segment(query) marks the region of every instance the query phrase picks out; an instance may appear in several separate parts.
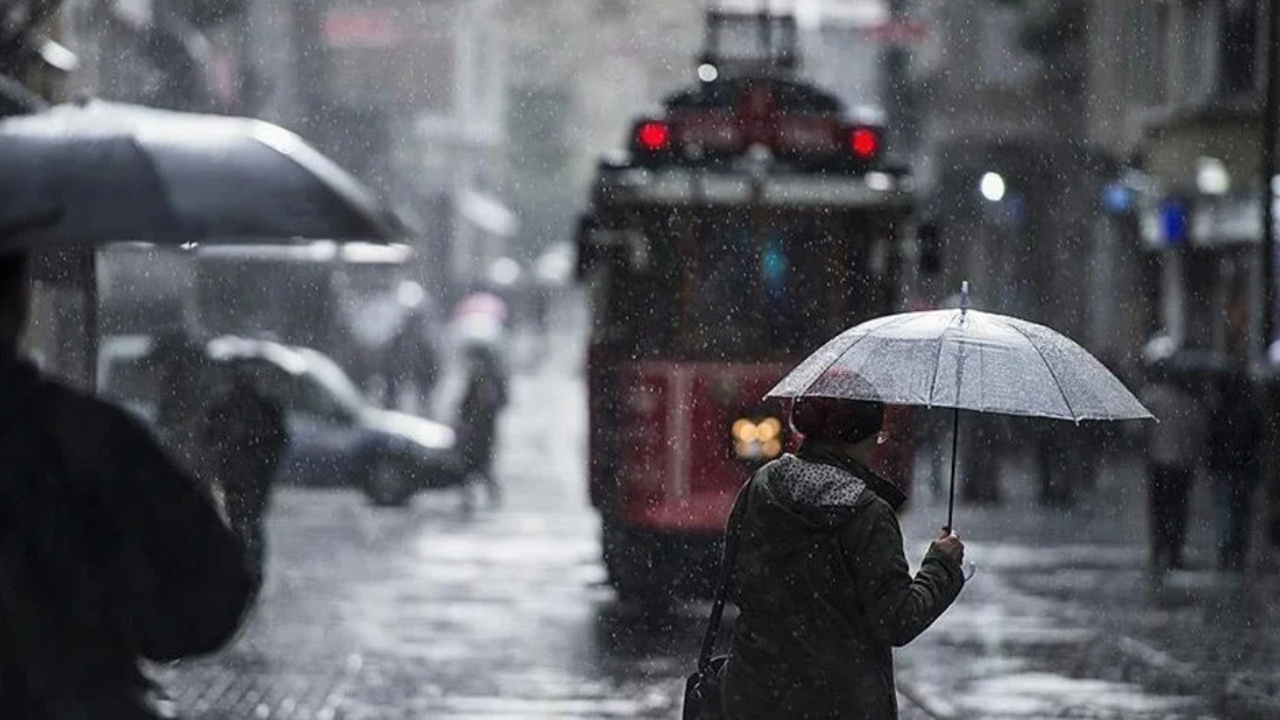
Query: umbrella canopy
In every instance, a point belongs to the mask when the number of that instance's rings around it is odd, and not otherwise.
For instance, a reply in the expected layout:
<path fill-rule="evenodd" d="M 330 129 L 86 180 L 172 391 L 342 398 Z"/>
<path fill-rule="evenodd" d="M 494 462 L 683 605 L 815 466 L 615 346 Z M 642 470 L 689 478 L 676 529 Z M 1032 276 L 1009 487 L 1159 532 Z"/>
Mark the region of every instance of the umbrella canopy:
<path fill-rule="evenodd" d="M 0 227 L 22 225 L 22 219 L 57 214 L 57 221 L 35 229 L 0 236 L 0 249 L 21 249 L 53 243 L 78 244 L 130 241 L 180 244 L 191 242 L 260 242 L 285 239 L 386 240 L 403 237 L 411 231 L 358 180 L 289 131 L 259 120 L 168 111 L 96 100 L 81 104 L 61 105 L 40 113 L 4 119 L 0 128 Z"/>
<path fill-rule="evenodd" d="M 1148 419 L 1153 416 L 1111 372 L 1078 344 L 1049 328 L 1007 316 L 966 309 L 951 309 L 890 315 L 865 322 L 842 333 L 805 360 L 768 393 L 768 397 L 789 398 L 809 396 L 872 400 L 893 404 L 950 408 L 1015 415 L 1076 420 Z"/>

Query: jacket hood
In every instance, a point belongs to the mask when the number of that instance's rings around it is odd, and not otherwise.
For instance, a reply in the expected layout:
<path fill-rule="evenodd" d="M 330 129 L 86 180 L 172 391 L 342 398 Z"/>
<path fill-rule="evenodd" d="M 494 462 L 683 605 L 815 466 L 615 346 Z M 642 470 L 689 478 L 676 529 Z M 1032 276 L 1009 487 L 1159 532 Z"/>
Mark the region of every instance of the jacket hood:
<path fill-rule="evenodd" d="M 868 488 L 864 480 L 846 469 L 829 463 L 807 459 L 788 454 L 779 459 L 772 473 L 773 486 L 779 497 L 800 509 L 851 508 L 859 505 Z"/>
<path fill-rule="evenodd" d="M 835 466 L 862 480 L 874 494 L 890 505 L 893 510 L 898 511 L 907 499 L 905 493 L 895 485 L 878 474 L 867 466 L 851 458 L 828 445 L 810 442 L 805 444 L 797 455 L 803 459 Z"/>
<path fill-rule="evenodd" d="M 809 447 L 794 455 L 788 453 L 764 467 L 753 489 L 753 493 L 760 520 L 768 526 L 765 533 L 776 541 L 776 550 L 786 552 L 797 545 L 813 542 L 814 535 L 827 534 L 848 522 L 859 509 L 880 498 L 894 507 L 901 504 L 902 493 L 861 464 L 821 448 Z"/>

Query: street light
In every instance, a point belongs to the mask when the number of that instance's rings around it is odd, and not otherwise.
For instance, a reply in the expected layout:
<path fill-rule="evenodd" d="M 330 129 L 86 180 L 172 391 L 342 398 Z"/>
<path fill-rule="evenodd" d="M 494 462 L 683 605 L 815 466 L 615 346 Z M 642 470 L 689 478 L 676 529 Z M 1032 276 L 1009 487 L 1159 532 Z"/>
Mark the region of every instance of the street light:
<path fill-rule="evenodd" d="M 1196 185 L 1200 193 L 1207 195 L 1224 195 L 1230 190 L 1230 176 L 1225 164 L 1219 158 L 1201 157 L 1196 160 Z"/>
<path fill-rule="evenodd" d="M 1000 174 L 993 172 L 987 172 L 981 178 L 979 185 L 979 189 L 983 197 L 990 202 L 999 202 L 1004 198 L 1006 190 L 1006 184 L 1004 179 Z"/>

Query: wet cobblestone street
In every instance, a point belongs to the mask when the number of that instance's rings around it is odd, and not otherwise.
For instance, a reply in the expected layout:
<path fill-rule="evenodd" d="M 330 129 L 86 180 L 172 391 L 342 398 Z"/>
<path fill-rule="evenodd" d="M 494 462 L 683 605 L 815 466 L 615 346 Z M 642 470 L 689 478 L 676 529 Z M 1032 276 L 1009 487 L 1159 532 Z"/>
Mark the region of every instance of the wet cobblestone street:
<path fill-rule="evenodd" d="M 503 423 L 500 469 L 507 491 L 503 506 L 465 512 L 456 491 L 420 495 L 407 510 L 374 509 L 353 491 L 280 490 L 270 522 L 270 577 L 260 608 L 238 642 L 216 657 L 159 670 L 182 714 L 195 720 L 258 717 L 356 720 L 390 718 L 676 718 L 683 678 L 693 664 L 707 606 L 693 603 L 663 617 L 642 617 L 615 603 L 598 562 L 597 522 L 587 506 L 582 475 L 581 386 L 571 373 L 552 373 L 518 379 L 513 406 Z M 1143 487 L 1121 466 L 1081 510 L 1066 512 L 1024 506 L 1016 491 L 1003 508 L 959 510 L 956 519 L 979 573 L 939 624 L 898 655 L 904 720 L 937 718 L 1276 718 L 1277 648 L 1274 604 L 1264 601 L 1274 577 L 1243 587 L 1208 570 L 1190 570 L 1155 585 L 1145 572 L 1142 515 L 1132 516 Z M 943 509 L 925 493 L 903 518 L 909 558 L 917 563 Z M 1199 528 L 1191 542 L 1204 547 L 1206 529 Z M 539 421 L 550 408 L 561 422 Z"/>

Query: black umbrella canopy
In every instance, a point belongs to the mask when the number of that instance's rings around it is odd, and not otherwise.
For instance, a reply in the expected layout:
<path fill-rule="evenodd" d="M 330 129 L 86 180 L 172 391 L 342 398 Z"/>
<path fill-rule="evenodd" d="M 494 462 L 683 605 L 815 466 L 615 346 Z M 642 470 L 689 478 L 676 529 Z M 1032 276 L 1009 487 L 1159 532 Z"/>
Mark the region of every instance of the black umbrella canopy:
<path fill-rule="evenodd" d="M 0 235 L 0 249 L 17 249 L 60 244 L 96 244 L 119 241 L 138 241 L 172 245 L 196 242 L 273 242 L 311 239 L 384 241 L 406 237 L 414 232 L 364 185 L 292 132 L 254 119 L 176 112 L 94 100 L 81 104 L 59 105 L 44 112 L 0 120 L 0 228 L 27 228 Z M 30 218 L 53 218 L 52 222 L 31 223 Z"/>

